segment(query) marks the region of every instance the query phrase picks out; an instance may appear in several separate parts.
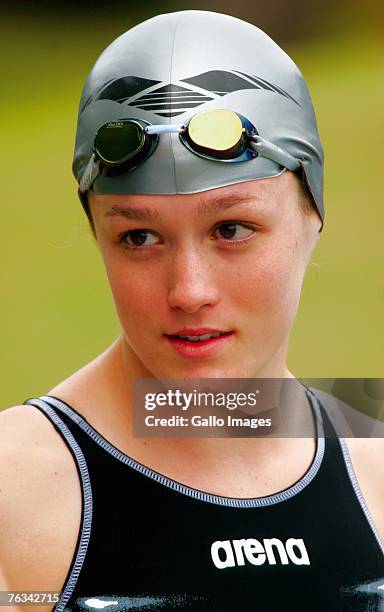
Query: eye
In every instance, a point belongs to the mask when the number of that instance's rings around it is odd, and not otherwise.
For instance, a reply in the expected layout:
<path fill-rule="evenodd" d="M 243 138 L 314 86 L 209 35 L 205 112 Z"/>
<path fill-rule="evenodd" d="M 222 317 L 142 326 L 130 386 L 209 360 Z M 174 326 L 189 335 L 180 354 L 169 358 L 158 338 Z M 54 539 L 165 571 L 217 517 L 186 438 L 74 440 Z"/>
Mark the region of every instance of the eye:
<path fill-rule="evenodd" d="M 216 227 L 215 232 L 219 231 L 223 240 L 232 245 L 240 244 L 248 240 L 255 232 L 255 228 L 238 222 L 225 222 Z M 155 234 L 149 230 L 143 229 L 135 229 L 124 233 L 120 240 L 126 248 L 133 250 L 152 246 L 156 244 L 157 242 Z"/>
<path fill-rule="evenodd" d="M 151 246 L 156 242 L 146 242 L 146 236 L 152 236 L 152 238 L 156 238 L 153 233 L 148 230 L 142 229 L 137 229 L 135 230 L 131 230 L 125 233 L 122 238 L 122 242 L 126 244 L 130 248 L 134 249 L 143 246 Z"/>
<path fill-rule="evenodd" d="M 223 223 L 217 227 L 215 231 L 220 231 L 221 237 L 225 240 L 231 242 L 238 242 L 243 240 L 251 236 L 255 232 L 254 228 L 241 223 L 232 222 Z M 237 228 L 240 228 L 241 231 L 237 232 Z M 236 239 L 232 240 L 235 235 Z"/>

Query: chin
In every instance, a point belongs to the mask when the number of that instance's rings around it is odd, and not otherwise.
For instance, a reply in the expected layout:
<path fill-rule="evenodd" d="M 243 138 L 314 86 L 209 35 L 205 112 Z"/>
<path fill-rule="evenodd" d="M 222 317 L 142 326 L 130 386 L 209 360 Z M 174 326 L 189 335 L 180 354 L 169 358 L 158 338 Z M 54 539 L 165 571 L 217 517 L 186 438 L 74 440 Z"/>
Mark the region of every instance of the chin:
<path fill-rule="evenodd" d="M 220 379 L 231 378 L 249 378 L 253 377 L 253 373 L 246 368 L 238 365 L 229 365 L 205 362 L 201 362 L 199 363 L 187 364 L 183 366 L 171 365 L 165 368 L 165 373 L 159 374 L 161 375 L 156 374 L 157 377 L 172 378 L 184 378 L 188 379 L 207 378 L 205 379 L 214 378 Z"/>

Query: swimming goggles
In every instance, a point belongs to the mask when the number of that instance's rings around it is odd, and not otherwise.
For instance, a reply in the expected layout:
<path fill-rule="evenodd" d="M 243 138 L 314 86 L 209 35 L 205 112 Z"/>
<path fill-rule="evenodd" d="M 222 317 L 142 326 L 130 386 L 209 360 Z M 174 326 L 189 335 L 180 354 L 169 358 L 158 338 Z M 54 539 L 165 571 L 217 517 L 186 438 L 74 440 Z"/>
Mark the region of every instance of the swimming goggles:
<path fill-rule="evenodd" d="M 132 118 L 125 118 L 106 123 L 99 128 L 95 137 L 92 154 L 79 184 L 79 189 L 82 194 L 89 189 L 98 175 L 115 176 L 136 168 L 153 153 L 159 141 L 160 134 L 177 132 L 183 145 L 193 153 L 203 158 L 229 163 L 248 161 L 258 156 L 269 159 L 290 170 L 295 171 L 301 167 L 299 161 L 281 148 L 262 138 L 253 124 L 244 116 L 228 109 L 216 109 L 197 113 L 181 125 L 153 125 L 145 121 Z"/>

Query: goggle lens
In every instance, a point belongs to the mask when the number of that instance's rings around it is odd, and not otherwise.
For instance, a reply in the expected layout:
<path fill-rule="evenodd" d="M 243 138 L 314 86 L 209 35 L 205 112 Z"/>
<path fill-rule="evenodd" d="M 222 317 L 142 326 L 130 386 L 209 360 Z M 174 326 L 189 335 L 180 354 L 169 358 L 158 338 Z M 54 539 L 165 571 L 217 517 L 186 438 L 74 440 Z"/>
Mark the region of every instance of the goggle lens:
<path fill-rule="evenodd" d="M 218 109 L 199 113 L 192 117 L 188 125 L 188 135 L 193 144 L 199 147 L 212 151 L 225 153 L 230 152 L 238 145 L 241 140 L 244 129 L 241 121 L 238 115 L 231 111 L 224 109 Z"/>
<path fill-rule="evenodd" d="M 111 164 L 121 164 L 129 160 L 138 154 L 145 144 L 145 134 L 141 125 L 133 120 L 128 121 L 119 121 L 111 122 L 102 126 L 99 130 L 95 138 L 94 149 L 97 154 L 104 163 Z"/>

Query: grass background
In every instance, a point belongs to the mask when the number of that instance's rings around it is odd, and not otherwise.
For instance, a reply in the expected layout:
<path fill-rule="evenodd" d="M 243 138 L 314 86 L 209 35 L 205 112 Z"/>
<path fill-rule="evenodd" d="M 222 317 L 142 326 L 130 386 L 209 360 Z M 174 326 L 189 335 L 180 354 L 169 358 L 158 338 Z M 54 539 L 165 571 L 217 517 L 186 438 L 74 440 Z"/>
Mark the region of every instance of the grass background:
<path fill-rule="evenodd" d="M 0 408 L 19 403 L 27 397 L 44 392 L 106 348 L 118 334 L 118 325 L 101 262 L 76 195 L 76 184 L 71 172 L 71 165 L 78 103 L 83 82 L 97 56 L 112 39 L 133 25 L 128 16 L 117 19 L 96 14 L 87 23 L 70 15 L 61 20 L 51 14 L 31 13 L 22 17 L 11 14 L 1 20 L 3 94 L 0 98 L 1 136 L 1 311 L 0 324 L 2 377 Z M 311 90 L 326 156 L 325 228 L 306 276 L 300 309 L 291 337 L 289 366 L 297 377 L 383 377 L 383 310 L 384 304 L 383 249 L 384 208 L 382 195 L 384 114 L 384 43 L 382 34 L 372 19 L 362 22 L 357 11 L 338 14 L 329 20 L 326 28 L 306 38 L 288 40 L 283 46 L 303 71 Z"/>

